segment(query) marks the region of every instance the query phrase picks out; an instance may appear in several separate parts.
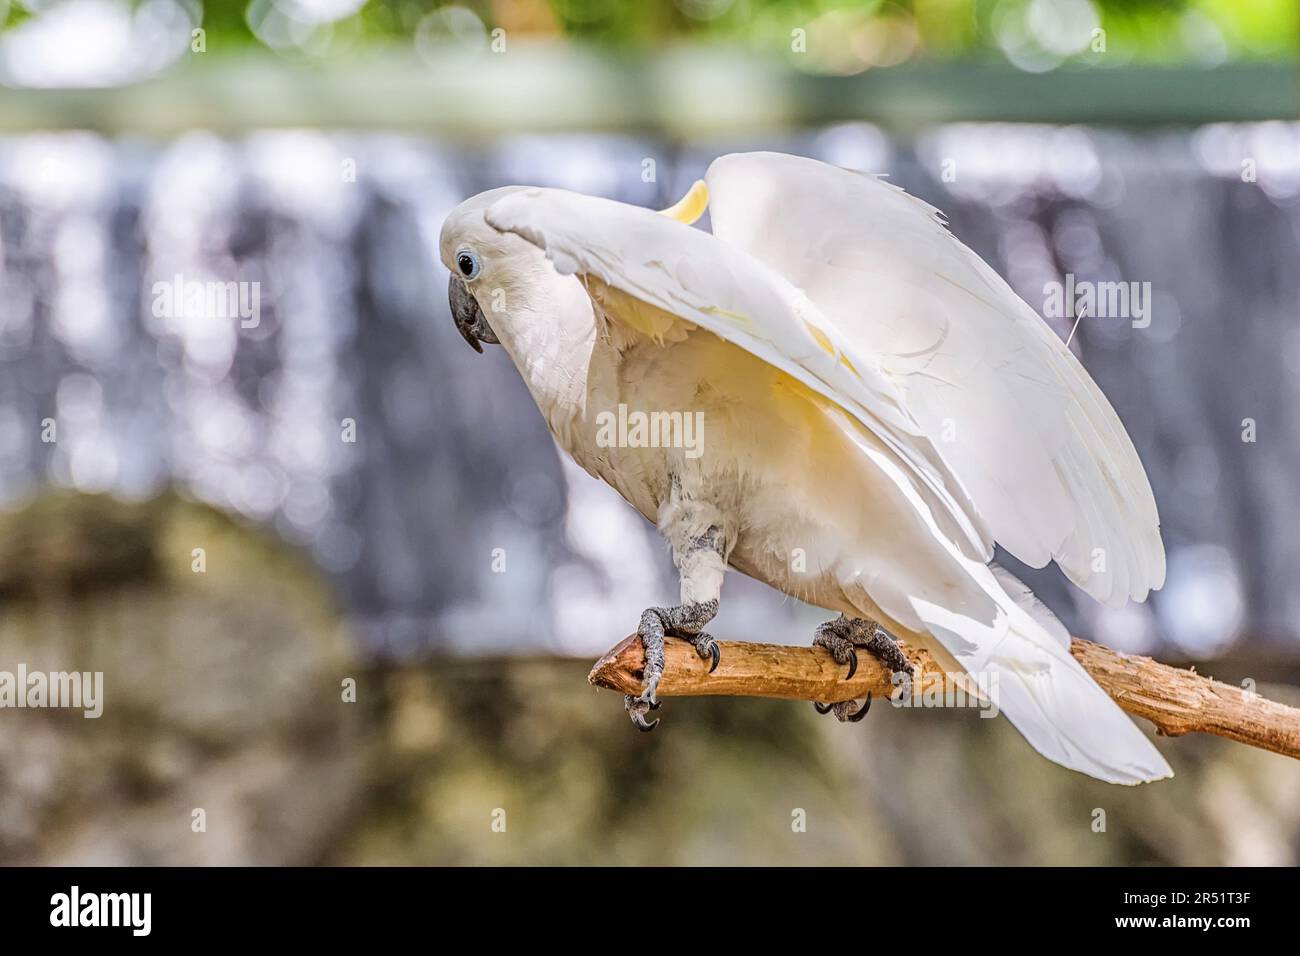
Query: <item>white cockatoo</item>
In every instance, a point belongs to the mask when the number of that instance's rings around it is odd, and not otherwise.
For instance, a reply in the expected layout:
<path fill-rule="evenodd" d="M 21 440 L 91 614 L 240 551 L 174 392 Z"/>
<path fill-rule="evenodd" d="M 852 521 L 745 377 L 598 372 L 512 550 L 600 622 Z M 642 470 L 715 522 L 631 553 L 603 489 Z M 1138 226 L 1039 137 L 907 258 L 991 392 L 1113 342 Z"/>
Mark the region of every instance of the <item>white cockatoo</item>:
<path fill-rule="evenodd" d="M 718 646 L 702 628 L 716 615 L 727 566 L 841 616 L 817 629 L 814 641 L 852 669 L 857 646 L 877 655 L 896 671 L 909 667 L 892 636 L 928 648 L 951 673 L 973 675 L 1034 748 L 1051 760 L 1106 781 L 1133 784 L 1172 775 L 1163 756 L 1071 656 L 1066 630 L 1020 581 L 991 563 L 995 541 L 1032 567 L 1055 560 L 1072 581 L 1108 606 L 1142 600 L 1165 579 L 1165 560 L 1153 494 L 1135 449 L 1107 399 L 1055 333 L 987 264 L 950 234 L 936 209 L 873 176 L 782 153 L 747 153 L 719 157 L 682 201 L 663 213 L 558 189 L 511 186 L 485 192 L 457 206 L 441 228 L 440 257 L 451 272 L 450 301 L 457 327 L 472 346 L 498 341 L 514 361 L 558 443 L 588 472 L 609 484 L 664 533 L 680 573 L 680 604 L 646 609 L 638 629 L 647 653 L 643 693 L 625 699 L 634 723 L 645 730 L 662 672 L 664 634 L 684 637 L 717 666 Z M 690 416 L 702 426 L 692 443 L 610 432 L 639 414 L 675 424 Z M 843 700 L 829 707 L 841 720 L 862 716 L 866 706 Z M 691 226 L 708 206 L 713 233 Z"/>

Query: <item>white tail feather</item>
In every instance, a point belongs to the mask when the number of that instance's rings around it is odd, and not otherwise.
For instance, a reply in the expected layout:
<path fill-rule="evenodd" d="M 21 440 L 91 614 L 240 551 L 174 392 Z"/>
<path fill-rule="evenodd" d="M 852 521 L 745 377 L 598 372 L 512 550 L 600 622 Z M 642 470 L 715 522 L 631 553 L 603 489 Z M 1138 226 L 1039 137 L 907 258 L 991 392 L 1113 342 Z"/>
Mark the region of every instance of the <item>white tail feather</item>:
<path fill-rule="evenodd" d="M 1047 606 L 1032 591 L 1028 586 L 1012 573 L 999 565 L 991 564 L 990 569 L 999 583 L 1009 596 L 1050 634 L 1068 649 L 1071 639 L 1067 629 Z"/>
<path fill-rule="evenodd" d="M 1173 771 L 1152 743 L 1069 653 L 1068 644 L 1044 627 L 1013 595 L 1007 594 L 997 577 L 991 576 L 983 582 L 991 595 L 997 597 L 1001 613 L 993 626 L 925 601 L 912 601 L 926 628 L 991 692 L 996 705 L 1039 753 L 1056 763 L 1108 782 L 1130 785 L 1171 777 Z M 1004 571 L 1026 594 L 1028 589 Z M 1036 608 L 1047 611 L 1035 598 Z"/>

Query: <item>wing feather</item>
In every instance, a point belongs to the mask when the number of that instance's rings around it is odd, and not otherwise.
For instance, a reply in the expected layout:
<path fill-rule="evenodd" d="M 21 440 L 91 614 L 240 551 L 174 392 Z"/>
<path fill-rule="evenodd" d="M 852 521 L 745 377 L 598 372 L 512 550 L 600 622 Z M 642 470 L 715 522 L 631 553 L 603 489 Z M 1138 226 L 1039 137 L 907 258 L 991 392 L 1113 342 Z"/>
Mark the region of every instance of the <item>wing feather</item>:
<path fill-rule="evenodd" d="M 971 520 L 1024 562 L 1040 568 L 1054 558 L 1069 577 L 1099 600 L 1114 605 L 1141 599 L 1164 582 L 1165 559 L 1154 497 L 1143 466 L 1117 415 L 1093 380 L 1045 322 L 988 265 L 950 234 L 934 207 L 877 178 L 798 157 L 766 152 L 719 157 L 707 172 L 714 234 L 773 268 L 803 290 L 858 351 L 870 355 L 903 394 L 901 400 L 965 488 L 976 511 Z"/>
<path fill-rule="evenodd" d="M 741 249 L 651 210 L 556 189 L 537 188 L 512 192 L 485 210 L 485 222 L 500 231 L 514 233 L 543 249 L 559 273 L 583 276 L 597 301 L 612 288 L 652 307 L 708 330 L 778 368 L 846 410 L 884 442 L 910 470 L 943 532 L 971 557 L 987 561 L 992 555 L 991 537 L 961 485 L 907 407 L 892 376 L 884 372 L 872 356 L 853 344 L 800 289 Z M 637 324 L 644 323 L 646 311 L 637 309 Z"/>

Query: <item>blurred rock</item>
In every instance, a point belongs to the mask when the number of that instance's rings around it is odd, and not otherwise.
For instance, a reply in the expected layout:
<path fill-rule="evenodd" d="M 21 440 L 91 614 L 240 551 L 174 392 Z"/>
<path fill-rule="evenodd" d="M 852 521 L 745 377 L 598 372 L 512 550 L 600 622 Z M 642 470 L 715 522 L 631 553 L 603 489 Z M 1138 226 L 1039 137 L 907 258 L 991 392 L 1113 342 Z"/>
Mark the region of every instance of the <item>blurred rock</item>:
<path fill-rule="evenodd" d="M 171 494 L 141 505 L 59 492 L 0 520 L 0 669 L 104 671 L 105 706 L 98 720 L 70 710 L 0 710 L 0 864 L 847 864 L 1295 864 L 1300 857 L 1300 763 L 1210 736 L 1156 741 L 1178 774 L 1172 781 L 1133 789 L 1108 786 L 1049 764 L 1003 720 L 981 719 L 975 711 L 899 711 L 880 700 L 862 725 L 840 725 L 804 704 L 748 699 L 667 699 L 655 734 L 634 733 L 616 694 L 586 685 L 587 662 L 549 658 L 435 659 L 404 667 L 361 667 L 326 586 L 305 561 L 275 538 Z M 356 679 L 357 703 L 342 702 L 341 681 Z M 193 572 L 194 548 L 205 548 L 206 572 Z M 193 810 L 206 813 L 206 833 L 192 831 Z M 1236 681 L 1240 666 L 1225 665 L 1214 676 Z M 1260 692 L 1285 700 L 1285 691 L 1260 683 Z"/>
<path fill-rule="evenodd" d="M 517 660 L 445 663 L 379 675 L 384 699 L 386 748 L 371 807 L 326 858 L 341 864 L 874 865 L 1147 865 L 1294 865 L 1300 857 L 1300 763 L 1218 738 L 1195 736 L 1156 742 L 1177 772 L 1173 780 L 1139 788 L 1111 787 L 1041 759 L 1004 719 L 981 719 L 974 711 L 898 710 L 878 700 L 862 725 L 842 725 L 801 703 L 734 698 L 665 699 L 662 726 L 653 734 L 638 734 L 628 725 L 619 695 L 587 687 L 585 661 Z"/>
<path fill-rule="evenodd" d="M 204 506 L 169 495 L 138 505 L 107 498 L 63 493 L 44 497 L 25 510 L 0 517 L 0 670 L 103 672 L 103 715 L 89 720 L 78 709 L 0 710 L 0 863 L 308 863 L 358 803 L 366 754 L 357 705 L 342 703 L 340 687 L 352 657 L 339 616 L 317 574 L 286 547 Z M 206 833 L 192 831 L 195 809 L 205 812 Z M 192 570 L 200 547 L 206 571 Z"/>

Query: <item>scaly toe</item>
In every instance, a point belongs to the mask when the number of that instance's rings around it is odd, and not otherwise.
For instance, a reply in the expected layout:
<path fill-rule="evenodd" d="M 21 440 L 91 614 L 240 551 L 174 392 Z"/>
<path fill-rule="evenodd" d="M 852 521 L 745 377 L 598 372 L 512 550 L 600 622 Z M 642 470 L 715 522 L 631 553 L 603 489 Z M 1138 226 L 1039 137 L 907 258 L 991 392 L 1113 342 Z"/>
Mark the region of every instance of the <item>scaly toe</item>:
<path fill-rule="evenodd" d="M 650 732 L 659 724 L 659 719 L 649 722 L 645 720 L 645 715 L 649 710 L 657 709 L 659 702 L 646 699 L 645 695 L 637 697 L 630 695 L 625 695 L 625 707 L 634 725 L 642 732 Z"/>
<path fill-rule="evenodd" d="M 844 680 L 849 680 L 855 675 L 858 665 L 857 656 L 852 641 L 846 632 L 847 625 L 844 618 L 825 623 L 816 628 L 813 645 L 825 647 L 837 663 L 847 664 L 849 668 Z"/>
<path fill-rule="evenodd" d="M 865 646 L 874 655 L 895 673 L 914 674 L 914 668 L 900 646 L 878 625 L 874 630 L 870 639 Z"/>
<path fill-rule="evenodd" d="M 702 632 L 691 640 L 700 658 L 711 658 L 711 665 L 708 673 L 714 673 L 720 661 L 720 648 L 718 642 L 709 634 Z"/>
<path fill-rule="evenodd" d="M 864 702 L 853 714 L 851 714 L 844 719 L 848 722 L 860 722 L 866 715 L 870 708 L 872 699 L 872 696 L 869 692 Z"/>
<path fill-rule="evenodd" d="M 813 702 L 815 710 L 820 714 L 833 713 L 837 720 L 841 722 L 859 722 L 864 719 L 871 706 L 872 694 L 868 693 L 866 698 L 860 706 L 853 699 L 829 703 Z"/>
<path fill-rule="evenodd" d="M 859 722 L 865 717 L 871 706 L 872 696 L 870 692 L 860 706 L 853 699 L 826 704 L 814 701 L 814 707 L 819 714 L 833 713 L 837 720 L 841 722 Z"/>

